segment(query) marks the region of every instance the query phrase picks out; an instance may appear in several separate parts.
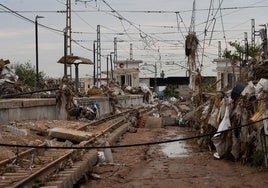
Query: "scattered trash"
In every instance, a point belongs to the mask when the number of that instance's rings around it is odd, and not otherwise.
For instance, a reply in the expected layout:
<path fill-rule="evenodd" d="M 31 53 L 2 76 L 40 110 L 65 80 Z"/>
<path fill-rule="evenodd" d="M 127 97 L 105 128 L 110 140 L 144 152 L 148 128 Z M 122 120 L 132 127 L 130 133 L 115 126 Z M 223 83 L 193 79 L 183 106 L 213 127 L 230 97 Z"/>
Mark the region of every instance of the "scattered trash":
<path fill-rule="evenodd" d="M 214 158 L 216 159 L 220 159 L 220 157 L 218 153 L 216 151 L 213 155 Z"/>
<path fill-rule="evenodd" d="M 99 150 L 97 154 L 98 156 L 98 161 L 99 165 L 100 163 L 104 163 L 106 160 L 104 153 L 105 152 L 100 151 Z"/>
<path fill-rule="evenodd" d="M 90 175 L 94 178 L 97 179 L 101 179 L 101 176 L 95 173 L 91 173 Z"/>
<path fill-rule="evenodd" d="M 104 151 L 105 161 L 108 163 L 113 163 L 113 158 L 111 148 L 105 148 Z M 110 145 L 108 141 L 106 141 L 105 144 L 106 147 L 109 147 Z"/>

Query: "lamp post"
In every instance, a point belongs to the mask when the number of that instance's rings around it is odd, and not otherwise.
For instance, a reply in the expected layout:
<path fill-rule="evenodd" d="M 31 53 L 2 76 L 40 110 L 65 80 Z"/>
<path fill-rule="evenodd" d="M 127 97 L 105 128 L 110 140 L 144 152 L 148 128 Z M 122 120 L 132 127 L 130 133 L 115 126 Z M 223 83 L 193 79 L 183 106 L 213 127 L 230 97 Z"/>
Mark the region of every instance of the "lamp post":
<path fill-rule="evenodd" d="M 78 94 L 79 90 L 79 71 L 78 67 L 80 63 L 78 62 L 73 64 L 75 65 L 75 79 L 76 91 Z"/>
<path fill-rule="evenodd" d="M 38 18 L 45 18 L 42 16 L 38 16 L 38 14 L 35 18 L 35 36 L 36 52 L 36 75 L 35 88 L 38 88 L 39 86 L 39 69 L 38 54 Z"/>

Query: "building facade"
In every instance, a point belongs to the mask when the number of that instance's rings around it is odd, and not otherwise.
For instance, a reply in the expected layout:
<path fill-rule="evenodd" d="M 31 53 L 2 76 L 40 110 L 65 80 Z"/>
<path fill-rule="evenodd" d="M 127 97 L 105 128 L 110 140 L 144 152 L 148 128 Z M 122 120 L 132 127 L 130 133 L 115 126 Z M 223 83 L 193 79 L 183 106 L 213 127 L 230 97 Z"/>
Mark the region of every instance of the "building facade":
<path fill-rule="evenodd" d="M 122 86 L 127 85 L 133 87 L 138 87 L 139 85 L 139 72 L 140 74 L 139 65 L 143 63 L 142 62 L 141 60 L 124 60 L 120 61 L 115 61 L 115 69 L 113 73 L 116 82 L 117 82 Z"/>
<path fill-rule="evenodd" d="M 241 74 L 241 70 L 238 61 L 232 61 L 229 59 L 216 59 L 212 62 L 214 62 L 218 65 L 216 65 L 217 77 L 217 88 L 216 86 L 217 91 L 221 91 L 225 90 L 232 89 L 235 85 L 240 79 Z"/>

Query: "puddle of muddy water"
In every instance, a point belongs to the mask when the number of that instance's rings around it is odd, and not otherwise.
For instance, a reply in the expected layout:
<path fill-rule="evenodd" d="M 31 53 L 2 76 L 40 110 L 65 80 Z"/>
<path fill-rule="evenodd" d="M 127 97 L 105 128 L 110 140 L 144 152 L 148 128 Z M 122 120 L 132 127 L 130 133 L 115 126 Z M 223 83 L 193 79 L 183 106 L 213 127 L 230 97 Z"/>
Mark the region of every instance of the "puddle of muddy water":
<path fill-rule="evenodd" d="M 164 144 L 161 145 L 161 151 L 167 156 L 171 158 L 178 157 L 185 157 L 189 156 L 189 152 L 186 148 L 186 143 L 182 141 L 175 141 L 177 142 L 172 142 Z M 182 137 L 177 137 L 179 136 L 171 138 L 169 138 L 173 140 L 174 139 L 179 139 Z"/>

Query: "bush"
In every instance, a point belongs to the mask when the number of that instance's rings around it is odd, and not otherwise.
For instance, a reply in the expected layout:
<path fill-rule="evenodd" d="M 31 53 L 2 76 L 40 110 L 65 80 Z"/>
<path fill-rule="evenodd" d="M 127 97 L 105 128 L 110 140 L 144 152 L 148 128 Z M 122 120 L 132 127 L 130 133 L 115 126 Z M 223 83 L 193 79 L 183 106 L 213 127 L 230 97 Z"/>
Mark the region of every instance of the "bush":
<path fill-rule="evenodd" d="M 167 97 L 172 97 L 179 98 L 179 92 L 176 87 L 177 86 L 172 85 L 168 85 L 163 91 L 164 92 L 164 96 Z"/>

